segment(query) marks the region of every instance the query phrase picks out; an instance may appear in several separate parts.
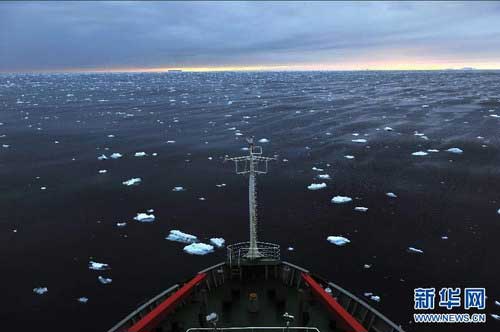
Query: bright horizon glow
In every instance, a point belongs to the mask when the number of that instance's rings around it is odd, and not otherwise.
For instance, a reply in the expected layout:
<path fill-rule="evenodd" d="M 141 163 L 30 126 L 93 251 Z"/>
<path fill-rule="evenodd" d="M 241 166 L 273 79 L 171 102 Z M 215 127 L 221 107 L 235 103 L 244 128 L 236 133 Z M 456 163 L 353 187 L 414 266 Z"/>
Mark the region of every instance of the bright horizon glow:
<path fill-rule="evenodd" d="M 183 72 L 234 72 L 257 71 L 364 71 L 368 70 L 377 71 L 393 71 L 411 71 L 444 70 L 460 70 L 466 68 L 470 68 L 480 70 L 500 70 L 500 63 L 452 63 L 448 64 L 438 63 L 386 63 L 361 65 L 329 64 L 313 64 L 291 65 L 270 65 L 238 66 L 217 66 L 183 67 L 151 67 L 107 68 L 75 68 L 55 70 L 30 70 L 4 73 L 76 73 L 80 72 L 85 73 L 116 73 L 121 72 L 125 73 L 144 72 L 167 72 L 170 70 L 179 70 Z"/>

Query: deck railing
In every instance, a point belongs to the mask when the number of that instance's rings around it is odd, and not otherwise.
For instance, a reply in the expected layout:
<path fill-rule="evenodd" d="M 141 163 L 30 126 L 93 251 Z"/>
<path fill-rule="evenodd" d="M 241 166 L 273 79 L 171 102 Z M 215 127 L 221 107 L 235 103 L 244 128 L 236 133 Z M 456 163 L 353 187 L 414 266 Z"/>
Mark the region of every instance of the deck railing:
<path fill-rule="evenodd" d="M 258 259 L 251 259 L 247 258 L 247 255 L 250 251 L 250 242 L 243 242 L 227 246 L 227 261 L 230 266 L 236 265 L 238 266 L 245 262 L 254 261 L 267 261 L 265 262 L 273 261 L 280 262 L 280 246 L 276 244 L 264 242 L 257 242 L 257 249 L 259 254 L 260 254 Z"/>

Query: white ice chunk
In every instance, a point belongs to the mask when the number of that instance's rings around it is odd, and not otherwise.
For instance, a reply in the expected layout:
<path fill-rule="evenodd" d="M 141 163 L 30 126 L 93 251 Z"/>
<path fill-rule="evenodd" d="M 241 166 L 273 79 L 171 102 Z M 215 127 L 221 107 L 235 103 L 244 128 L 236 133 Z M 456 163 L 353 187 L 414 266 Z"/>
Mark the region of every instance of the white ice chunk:
<path fill-rule="evenodd" d="M 99 160 L 107 160 L 108 158 L 106 155 L 102 154 L 102 155 L 96 158 Z"/>
<path fill-rule="evenodd" d="M 437 149 L 428 149 L 427 151 L 432 153 L 436 153 L 440 151 Z"/>
<path fill-rule="evenodd" d="M 393 131 L 393 128 L 389 127 L 384 127 L 384 130 L 387 131 Z"/>
<path fill-rule="evenodd" d="M 500 301 L 495 300 L 495 302 L 494 300 L 495 305 L 500 306 Z"/>
<path fill-rule="evenodd" d="M 33 289 L 33 292 L 39 295 L 42 295 L 48 292 L 48 288 L 46 287 L 38 287 Z"/>
<path fill-rule="evenodd" d="M 224 247 L 223 246 L 225 245 L 225 239 L 221 238 L 211 238 L 209 242 L 218 248 Z"/>
<path fill-rule="evenodd" d="M 324 171 L 324 169 L 318 168 L 314 166 L 313 168 L 312 166 L 312 169 L 313 171 L 322 172 Z"/>
<path fill-rule="evenodd" d="M 258 141 L 260 143 L 269 143 L 270 141 L 270 140 L 266 138 L 263 138 Z"/>
<path fill-rule="evenodd" d="M 365 139 L 354 139 L 350 141 L 353 141 L 351 142 L 358 143 L 365 143 L 368 141 Z"/>
<path fill-rule="evenodd" d="M 387 192 L 386 195 L 387 196 L 391 198 L 396 198 L 398 197 L 395 193 L 391 192 Z"/>
<path fill-rule="evenodd" d="M 327 241 L 338 246 L 343 246 L 348 243 L 350 243 L 350 240 L 342 236 L 328 236 L 327 239 Z"/>
<path fill-rule="evenodd" d="M 155 220 L 155 216 L 153 214 L 141 213 L 137 213 L 137 216 L 133 218 L 136 220 L 143 223 L 152 222 Z"/>
<path fill-rule="evenodd" d="M 113 281 L 112 280 L 111 278 L 107 278 L 100 276 L 98 276 L 98 279 L 101 284 L 109 284 Z"/>
<path fill-rule="evenodd" d="M 92 270 L 100 270 L 98 271 L 110 269 L 109 265 L 105 263 L 101 263 L 93 261 L 90 261 L 89 264 L 88 268 Z"/>
<path fill-rule="evenodd" d="M 214 251 L 214 247 L 211 245 L 203 243 L 193 243 L 191 244 L 186 246 L 182 249 L 186 252 L 193 255 L 205 255 L 210 253 Z"/>
<path fill-rule="evenodd" d="M 144 157 L 148 155 L 144 152 L 137 152 L 133 155 L 136 157 Z"/>
<path fill-rule="evenodd" d="M 324 183 L 314 183 L 310 184 L 307 188 L 310 190 L 318 190 L 323 189 L 327 187 L 326 183 L 322 182 Z"/>
<path fill-rule="evenodd" d="M 77 299 L 78 302 L 83 303 L 84 303 L 84 304 L 88 302 L 88 298 L 86 297 L 81 297 Z"/>
<path fill-rule="evenodd" d="M 348 155 L 343 156 L 347 159 L 354 159 L 355 157 L 356 156 Z"/>
<path fill-rule="evenodd" d="M 114 153 L 109 156 L 113 159 L 118 159 L 122 157 L 123 155 L 119 153 Z"/>
<path fill-rule="evenodd" d="M 450 148 L 445 151 L 447 151 L 451 153 L 460 154 L 464 153 L 463 152 L 463 150 L 459 148 L 453 147 L 455 148 Z"/>
<path fill-rule="evenodd" d="M 497 211 L 497 215 L 498 213 L 500 216 L 500 209 L 498 209 Z"/>
<path fill-rule="evenodd" d="M 172 191 L 177 192 L 183 191 L 187 190 L 183 187 L 181 186 L 177 186 L 173 188 Z"/>
<path fill-rule="evenodd" d="M 424 253 L 423 250 L 416 248 L 412 247 L 408 247 L 407 251 L 413 253 L 423 254 Z"/>
<path fill-rule="evenodd" d="M 326 180 L 330 180 L 331 178 L 329 174 L 319 174 L 318 177 L 320 179 Z"/>
<path fill-rule="evenodd" d="M 216 186 L 219 188 L 226 187 L 226 184 L 224 183 L 220 184 L 216 184 Z"/>
<path fill-rule="evenodd" d="M 418 152 L 414 152 L 413 151 L 412 156 L 424 156 L 428 155 L 428 153 L 423 151 L 416 151 Z"/>
<path fill-rule="evenodd" d="M 142 179 L 140 178 L 132 178 L 128 180 L 127 180 L 121 183 L 124 185 L 128 186 L 139 185 L 141 183 Z"/>
<path fill-rule="evenodd" d="M 169 140 L 165 143 L 169 144 L 173 144 L 177 142 L 174 140 Z"/>
<path fill-rule="evenodd" d="M 368 211 L 368 208 L 366 207 L 355 207 L 354 210 L 360 212 L 364 212 Z"/>
<path fill-rule="evenodd" d="M 98 171 L 99 174 L 103 174 L 107 173 L 107 170 L 103 169 Z"/>
<path fill-rule="evenodd" d="M 372 268 L 370 267 L 373 265 L 370 264 L 365 264 L 362 266 L 366 269 Z"/>
<path fill-rule="evenodd" d="M 352 198 L 347 196 L 334 196 L 331 200 L 332 203 L 338 204 L 347 203 L 352 201 Z"/>
<path fill-rule="evenodd" d="M 125 222 L 119 222 L 115 224 L 117 225 L 115 226 L 120 227 L 124 227 L 128 224 Z"/>
<path fill-rule="evenodd" d="M 496 320 L 500 320 L 500 315 L 494 314 L 490 314 L 491 317 Z"/>
<path fill-rule="evenodd" d="M 196 236 L 181 232 L 182 231 L 176 230 L 171 230 L 169 235 L 166 238 L 167 240 L 179 242 L 184 243 L 193 243 L 197 241 L 198 239 Z"/>

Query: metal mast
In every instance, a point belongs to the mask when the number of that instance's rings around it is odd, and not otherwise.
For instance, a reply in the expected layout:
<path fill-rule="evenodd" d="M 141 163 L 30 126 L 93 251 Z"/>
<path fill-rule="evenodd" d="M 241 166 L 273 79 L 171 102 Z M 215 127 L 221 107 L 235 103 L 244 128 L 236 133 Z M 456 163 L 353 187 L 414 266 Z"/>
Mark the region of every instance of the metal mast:
<path fill-rule="evenodd" d="M 237 174 L 249 174 L 249 244 L 248 253 L 244 256 L 249 259 L 256 259 L 263 256 L 259 251 L 257 237 L 257 207 L 256 176 L 258 174 L 266 174 L 268 169 L 268 162 L 276 159 L 274 158 L 262 157 L 262 148 L 259 146 L 255 146 L 253 137 L 247 139 L 249 145 L 248 148 L 249 154 L 246 156 L 230 158 L 226 158 L 226 160 L 234 161 Z M 259 163 L 264 163 L 265 167 L 259 169 Z"/>

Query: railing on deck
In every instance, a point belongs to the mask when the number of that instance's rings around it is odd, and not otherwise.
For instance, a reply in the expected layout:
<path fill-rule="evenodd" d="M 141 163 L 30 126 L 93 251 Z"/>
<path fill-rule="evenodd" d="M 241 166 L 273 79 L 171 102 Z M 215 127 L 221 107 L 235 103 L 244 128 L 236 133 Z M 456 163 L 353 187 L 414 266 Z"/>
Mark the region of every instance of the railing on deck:
<path fill-rule="evenodd" d="M 273 261 L 280 262 L 280 246 L 276 244 L 264 242 L 257 242 L 257 249 L 261 256 L 257 259 L 251 260 L 246 257 L 250 250 L 250 242 L 242 242 L 227 246 L 227 260 L 230 266 L 236 265 L 239 266 L 242 262 L 257 261 L 264 261 L 268 262 Z"/>

